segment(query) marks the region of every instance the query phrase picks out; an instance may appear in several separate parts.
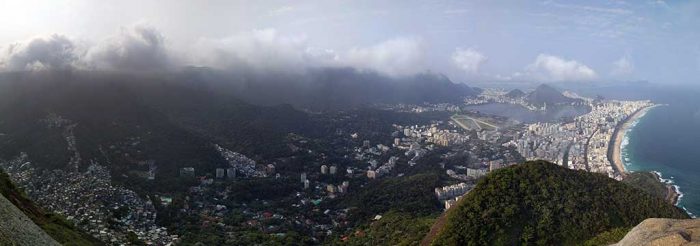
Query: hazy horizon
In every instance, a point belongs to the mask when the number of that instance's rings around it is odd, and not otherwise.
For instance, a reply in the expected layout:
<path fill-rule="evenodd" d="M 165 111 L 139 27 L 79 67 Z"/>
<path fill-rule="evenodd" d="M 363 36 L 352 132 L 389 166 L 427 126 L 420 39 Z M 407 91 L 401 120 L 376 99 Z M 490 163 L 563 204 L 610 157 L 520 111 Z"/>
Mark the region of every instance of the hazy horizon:
<path fill-rule="evenodd" d="M 55 1 L 2 1 L 0 5 L 0 21 L 13 24 L 0 27 L 0 72 L 45 69 L 92 69 L 114 71 L 160 71 L 188 66 L 206 66 L 225 70 L 238 69 L 265 72 L 300 72 L 317 67 L 352 67 L 362 70 L 370 70 L 394 77 L 400 77 L 428 71 L 446 75 L 455 82 L 471 84 L 534 82 L 572 82 L 649 81 L 656 84 L 693 84 L 695 75 L 700 71 L 700 46 L 696 41 L 700 36 L 696 28 L 700 20 L 700 4 L 696 2 L 672 1 L 626 2 L 622 1 L 568 2 L 553 1 L 529 2 L 501 1 L 497 2 L 415 1 L 397 3 L 390 1 L 328 1 L 200 2 L 178 1 L 163 4 L 156 1 Z"/>

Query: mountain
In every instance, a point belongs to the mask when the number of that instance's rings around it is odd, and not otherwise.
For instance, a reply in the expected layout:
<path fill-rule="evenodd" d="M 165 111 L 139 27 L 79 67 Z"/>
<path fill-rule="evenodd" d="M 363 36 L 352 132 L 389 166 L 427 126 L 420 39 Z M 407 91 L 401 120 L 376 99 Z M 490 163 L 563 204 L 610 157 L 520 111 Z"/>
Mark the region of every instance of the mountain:
<path fill-rule="evenodd" d="M 578 170 L 572 170 L 544 161 L 535 161 L 496 170 L 478 182 L 475 188 L 459 201 L 455 208 L 448 211 L 444 227 L 440 228 L 436 238 L 432 243 L 436 245 L 505 245 L 528 244 L 551 245 L 571 245 L 580 244 L 601 233 L 619 228 L 629 228 L 648 218 L 654 217 L 686 219 L 688 215 L 678 208 L 657 197 L 602 175 Z"/>
<path fill-rule="evenodd" d="M 2 222 L 0 225 L 0 245 L 58 245 L 62 244 L 77 245 L 102 245 L 102 243 L 85 233 L 80 231 L 73 225 L 60 216 L 55 214 L 45 212 L 43 209 L 37 206 L 22 192 L 11 182 L 7 174 L 0 170 L 0 218 Z"/>
<path fill-rule="evenodd" d="M 570 98 L 565 96 L 559 91 L 553 87 L 545 84 L 541 84 L 534 90 L 527 95 L 526 100 L 529 104 L 540 107 L 544 106 L 545 104 L 550 106 L 560 104 L 568 104 L 577 102 L 581 101 L 578 99 Z"/>
<path fill-rule="evenodd" d="M 659 178 L 653 173 L 647 172 L 632 172 L 625 176 L 625 178 L 621 181 L 634 187 L 645 191 L 648 193 L 660 198 L 665 199 L 672 203 L 675 203 L 676 195 L 672 190 L 672 187 L 662 182 L 659 182 Z"/>
<path fill-rule="evenodd" d="M 514 89 L 505 94 L 506 97 L 511 98 L 520 98 L 525 96 L 527 94 L 522 91 L 518 89 Z"/>
<path fill-rule="evenodd" d="M 157 168 L 155 184 L 148 187 L 166 190 L 181 186 L 175 179 L 180 167 L 194 167 L 203 173 L 228 164 L 214 148 L 214 144 L 242 153 L 251 158 L 289 156 L 292 152 L 285 141 L 289 133 L 312 131 L 319 128 L 309 120 L 308 114 L 294 109 L 288 105 L 281 105 L 264 107 L 252 105 L 236 98 L 231 91 L 220 90 L 214 86 L 163 76 L 138 76 L 97 73 L 84 73 L 73 72 L 62 74 L 22 74 L 6 75 L 0 81 L 0 159 L 10 160 L 22 153 L 27 153 L 30 162 L 40 168 L 74 170 L 76 166 L 83 170 L 93 161 L 103 164 L 116 163 L 120 165 L 109 165 L 117 180 L 124 178 L 121 174 L 135 177 L 148 171 L 148 165 L 139 165 L 142 161 L 154 160 Z"/>
<path fill-rule="evenodd" d="M 188 185 L 178 180 L 179 168 L 194 167 L 198 176 L 229 165 L 218 152 L 215 145 L 240 153 L 256 161 L 291 157 L 294 151 L 289 146 L 291 134 L 320 138 L 334 135 L 338 128 L 357 131 L 370 128 L 384 127 L 387 134 L 391 134 L 391 123 L 402 123 L 403 114 L 363 111 L 371 119 L 382 119 L 382 125 L 372 121 L 357 122 L 357 126 L 341 126 L 330 124 L 334 119 L 319 119 L 333 114 L 312 114 L 301 111 L 288 104 L 274 104 L 293 101 L 280 95 L 287 93 L 300 93 L 298 105 L 317 105 L 321 108 L 344 108 L 363 105 L 359 102 L 399 102 L 438 101 L 443 94 L 453 93 L 452 100 L 462 100 L 463 93 L 455 89 L 472 90 L 467 86 L 454 84 L 445 78 L 435 75 L 418 76 L 401 82 L 409 85 L 405 87 L 397 81 L 373 74 L 342 70 L 322 70 L 328 77 L 316 79 L 314 83 L 327 85 L 307 87 L 307 91 L 299 89 L 303 81 L 291 87 L 267 88 L 277 82 L 251 82 L 246 86 L 224 77 L 220 72 L 201 69 L 178 74 L 140 75 L 74 71 L 0 74 L 0 159 L 10 160 L 26 152 L 31 163 L 39 168 L 73 170 L 84 170 L 93 161 L 109 167 L 117 183 L 137 184 L 153 191 L 169 192 Z M 155 180 L 147 184 L 143 183 L 149 170 L 147 163 L 152 161 L 156 165 Z M 384 82 L 371 83 L 370 77 Z M 440 91 L 440 93 L 423 93 L 427 91 Z M 365 136 L 374 141 L 375 136 Z M 267 100 L 264 104 L 255 100 Z"/>
<path fill-rule="evenodd" d="M 411 104 L 455 102 L 461 102 L 465 97 L 479 95 L 480 89 L 454 83 L 443 75 L 427 73 L 403 77 L 389 77 L 370 71 L 361 71 L 351 68 L 321 68 L 311 69 L 302 73 L 268 73 L 262 74 L 251 72 L 243 72 L 231 73 L 201 68 L 190 68 L 182 72 L 179 76 L 200 84 L 212 84 L 223 90 L 234 92 L 235 96 L 249 103 L 260 105 L 290 104 L 297 108 L 317 110 L 325 110 L 346 109 L 375 104 L 394 104 L 398 103 Z"/>
<path fill-rule="evenodd" d="M 360 233 L 350 233 L 339 238 L 345 238 L 342 244 L 353 245 L 413 245 L 420 241 L 423 236 L 430 228 L 435 218 L 441 211 L 441 207 L 434 194 L 434 188 L 441 185 L 439 175 L 428 172 L 414 175 L 382 179 L 369 184 L 357 193 L 350 194 L 336 202 L 349 208 L 349 220 L 353 225 L 354 230 Z M 331 244 L 340 244 L 339 241 Z M 376 220 L 378 214 L 381 218 Z"/>

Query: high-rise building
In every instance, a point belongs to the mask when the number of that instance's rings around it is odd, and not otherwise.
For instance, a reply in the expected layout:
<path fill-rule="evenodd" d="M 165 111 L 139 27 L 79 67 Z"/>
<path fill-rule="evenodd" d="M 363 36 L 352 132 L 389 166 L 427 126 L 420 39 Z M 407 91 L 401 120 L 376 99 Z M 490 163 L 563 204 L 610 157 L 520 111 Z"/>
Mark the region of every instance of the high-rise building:
<path fill-rule="evenodd" d="M 236 169 L 234 168 L 228 168 L 227 171 L 227 178 L 232 179 L 234 179 L 236 176 Z"/>
<path fill-rule="evenodd" d="M 483 176 L 486 175 L 486 170 L 484 169 L 477 169 L 467 168 L 467 176 L 471 177 L 472 178 L 478 178 Z"/>
<path fill-rule="evenodd" d="M 493 171 L 501 168 L 502 166 L 502 165 L 501 161 L 491 161 L 489 166 L 489 171 Z"/>
<path fill-rule="evenodd" d="M 341 186 L 340 187 L 344 190 L 341 192 L 347 192 L 347 191 L 349 187 L 349 181 L 343 181 Z"/>
<path fill-rule="evenodd" d="M 308 189 L 310 185 L 310 181 L 308 180 L 304 180 L 303 185 L 304 183 L 304 189 Z"/>
<path fill-rule="evenodd" d="M 371 179 L 375 179 L 376 177 L 376 172 L 372 170 L 368 170 L 367 173 L 367 177 Z"/>
<path fill-rule="evenodd" d="M 337 191 L 337 187 L 336 186 L 332 184 L 328 184 L 327 187 L 326 186 L 328 192 L 331 193 L 335 193 Z"/>
<path fill-rule="evenodd" d="M 330 166 L 329 170 L 331 175 L 335 175 L 337 171 L 337 167 L 334 165 L 332 166 Z"/>
<path fill-rule="evenodd" d="M 444 202 L 444 206 L 445 210 L 447 210 L 451 208 L 456 202 L 456 200 L 445 200 Z"/>
<path fill-rule="evenodd" d="M 328 172 L 328 166 L 326 165 L 322 165 L 321 168 L 321 174 L 327 174 Z"/>
<path fill-rule="evenodd" d="M 378 164 L 379 164 L 378 161 L 377 161 L 373 159 L 368 162 L 372 168 L 377 168 Z"/>
<path fill-rule="evenodd" d="M 220 168 L 216 168 L 216 178 L 224 178 L 225 170 L 226 169 Z"/>
<path fill-rule="evenodd" d="M 307 175 L 304 171 L 304 173 L 301 173 L 300 178 L 301 176 L 301 181 L 303 184 L 306 180 L 307 182 Z"/>
<path fill-rule="evenodd" d="M 183 177 L 194 177 L 195 175 L 195 169 L 192 167 L 185 167 L 180 169 L 180 176 Z"/>

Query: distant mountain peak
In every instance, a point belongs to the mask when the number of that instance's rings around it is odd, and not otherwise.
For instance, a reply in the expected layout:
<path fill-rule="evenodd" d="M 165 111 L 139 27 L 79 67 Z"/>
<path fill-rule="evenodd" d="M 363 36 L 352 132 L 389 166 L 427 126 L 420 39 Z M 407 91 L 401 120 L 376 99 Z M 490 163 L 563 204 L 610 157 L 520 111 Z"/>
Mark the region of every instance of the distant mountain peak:
<path fill-rule="evenodd" d="M 548 93 L 560 95 L 563 95 L 561 91 L 550 85 L 546 84 L 539 84 L 533 91 L 533 92 L 540 93 Z"/>
<path fill-rule="evenodd" d="M 542 84 L 538 86 L 533 91 L 528 94 L 526 99 L 530 104 L 535 106 L 552 105 L 560 104 L 571 103 L 578 101 L 577 99 L 567 97 L 561 92 L 555 88 L 546 84 Z"/>
<path fill-rule="evenodd" d="M 504 96 L 511 98 L 520 98 L 525 96 L 527 94 L 522 91 L 523 90 L 516 89 L 514 89 L 510 91 Z"/>

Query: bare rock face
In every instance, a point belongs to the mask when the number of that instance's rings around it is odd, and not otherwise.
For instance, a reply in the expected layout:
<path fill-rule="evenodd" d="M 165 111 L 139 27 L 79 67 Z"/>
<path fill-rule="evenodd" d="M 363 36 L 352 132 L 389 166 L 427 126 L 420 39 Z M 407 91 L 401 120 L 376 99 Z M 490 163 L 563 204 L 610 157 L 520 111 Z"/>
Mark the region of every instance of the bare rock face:
<path fill-rule="evenodd" d="M 21 211 L 2 195 L 0 193 L 0 245 L 55 245 L 61 245 L 47 234 Z"/>
<path fill-rule="evenodd" d="M 700 245 L 700 219 L 689 219 L 685 220 L 673 219 L 650 218 L 645 220 L 631 230 L 616 246 L 665 246 L 688 245 Z"/>

